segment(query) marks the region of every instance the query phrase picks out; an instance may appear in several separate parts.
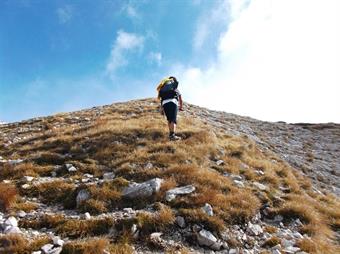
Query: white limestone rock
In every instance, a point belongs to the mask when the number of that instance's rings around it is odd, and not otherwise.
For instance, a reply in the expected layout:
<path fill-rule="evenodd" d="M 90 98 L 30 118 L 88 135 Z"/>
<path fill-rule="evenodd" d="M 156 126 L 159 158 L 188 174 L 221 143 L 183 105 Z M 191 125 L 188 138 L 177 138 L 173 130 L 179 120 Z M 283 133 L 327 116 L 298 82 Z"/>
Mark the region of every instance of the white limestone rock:
<path fill-rule="evenodd" d="M 224 162 L 223 160 L 218 160 L 217 162 L 216 160 L 216 165 L 219 166 L 225 163 Z"/>
<path fill-rule="evenodd" d="M 197 238 L 198 242 L 201 246 L 206 246 L 213 250 L 217 250 L 216 251 L 221 249 L 222 243 L 218 241 L 218 239 L 209 231 L 203 229 L 197 234 Z"/>
<path fill-rule="evenodd" d="M 239 254 L 239 253 L 238 249 L 230 249 L 229 252 L 229 254 Z"/>
<path fill-rule="evenodd" d="M 281 254 L 281 253 L 278 249 L 274 249 L 270 252 L 273 254 Z"/>
<path fill-rule="evenodd" d="M 4 225 L 6 227 L 10 226 L 11 227 L 16 227 L 18 226 L 18 222 L 16 218 L 12 216 L 9 217 L 5 220 Z"/>
<path fill-rule="evenodd" d="M 83 176 L 86 178 L 92 178 L 95 177 L 91 174 L 85 173 Z"/>
<path fill-rule="evenodd" d="M 232 175 L 234 174 L 230 175 L 230 176 L 232 179 L 232 180 L 236 181 L 234 180 L 241 181 L 244 179 L 239 175 Z"/>
<path fill-rule="evenodd" d="M 44 254 L 49 254 L 49 251 L 55 246 L 52 244 L 45 244 L 45 245 L 41 247 L 41 251 L 42 250 Z"/>
<path fill-rule="evenodd" d="M 153 168 L 153 164 L 150 162 L 149 162 L 145 165 L 145 169 L 152 169 Z"/>
<path fill-rule="evenodd" d="M 188 186 L 179 187 L 172 189 L 166 192 L 166 200 L 169 202 L 176 198 L 177 195 L 182 195 L 189 194 L 195 191 L 196 188 L 192 185 L 186 185 Z"/>
<path fill-rule="evenodd" d="M 61 237 L 56 236 L 52 238 L 53 244 L 57 246 L 63 246 L 64 245 L 64 241 L 61 239 L 59 238 Z"/>
<path fill-rule="evenodd" d="M 282 215 L 277 215 L 274 217 L 274 221 L 277 222 L 282 222 L 283 220 L 284 219 Z"/>
<path fill-rule="evenodd" d="M 298 232 L 294 232 L 293 235 L 294 237 L 300 239 L 304 238 L 301 233 Z"/>
<path fill-rule="evenodd" d="M 261 226 L 257 224 L 252 224 L 250 221 L 248 224 L 247 232 L 249 232 L 249 234 L 256 236 L 257 236 L 263 233 L 263 230 Z"/>
<path fill-rule="evenodd" d="M 75 172 L 78 170 L 71 164 L 65 164 L 66 168 L 68 171 L 69 172 Z"/>
<path fill-rule="evenodd" d="M 20 218 L 24 218 L 27 214 L 25 211 L 21 210 L 17 212 L 17 216 Z"/>
<path fill-rule="evenodd" d="M 236 184 L 235 185 L 241 188 L 244 188 L 245 186 L 243 182 L 238 180 L 234 180 L 232 181 Z"/>
<path fill-rule="evenodd" d="M 301 250 L 300 248 L 292 246 L 290 246 L 286 248 L 285 247 L 283 251 L 288 254 L 292 254 L 297 252 Z"/>
<path fill-rule="evenodd" d="M 90 199 L 90 193 L 85 189 L 83 189 L 79 191 L 77 195 L 76 200 L 77 207 L 79 207 L 80 204 L 85 201 L 89 199 Z"/>
<path fill-rule="evenodd" d="M 113 180 L 115 178 L 115 174 L 112 172 L 107 172 L 103 174 L 103 179 L 106 180 Z"/>
<path fill-rule="evenodd" d="M 29 176 L 24 176 L 23 179 L 25 182 L 32 182 L 34 178 L 35 177 Z"/>
<path fill-rule="evenodd" d="M 12 165 L 20 164 L 21 163 L 25 161 L 21 159 L 17 159 L 15 160 L 8 160 L 7 162 Z"/>
<path fill-rule="evenodd" d="M 123 197 L 130 198 L 130 199 L 140 197 L 148 197 L 159 191 L 160 188 L 163 181 L 163 180 L 159 178 L 155 178 L 148 181 L 141 183 L 130 183 L 128 187 L 124 188 L 122 192 Z"/>
<path fill-rule="evenodd" d="M 210 216 L 213 216 L 214 215 L 212 206 L 210 204 L 206 203 L 202 208 L 203 211 Z"/>
<path fill-rule="evenodd" d="M 260 190 L 263 191 L 267 190 L 267 186 L 265 186 L 265 185 L 258 182 L 255 182 L 252 184 Z"/>
<path fill-rule="evenodd" d="M 87 212 L 84 214 L 84 218 L 87 220 L 91 219 L 91 216 L 89 212 Z"/>
<path fill-rule="evenodd" d="M 133 224 L 131 227 L 130 232 L 131 230 L 131 234 L 135 240 L 136 239 L 139 237 L 139 232 L 138 228 L 136 224 Z"/>
<path fill-rule="evenodd" d="M 4 231 L 5 234 L 20 234 L 23 232 L 16 226 L 7 226 Z"/>
<path fill-rule="evenodd" d="M 31 187 L 32 186 L 28 184 L 24 184 L 20 187 L 23 189 L 30 189 Z"/>
<path fill-rule="evenodd" d="M 184 228 L 186 227 L 186 223 L 184 218 L 181 216 L 177 216 L 176 219 L 176 223 L 177 223 L 179 227 Z"/>
<path fill-rule="evenodd" d="M 62 247 L 56 247 L 58 248 L 54 248 L 50 250 L 47 254 L 60 254 L 62 251 Z"/>

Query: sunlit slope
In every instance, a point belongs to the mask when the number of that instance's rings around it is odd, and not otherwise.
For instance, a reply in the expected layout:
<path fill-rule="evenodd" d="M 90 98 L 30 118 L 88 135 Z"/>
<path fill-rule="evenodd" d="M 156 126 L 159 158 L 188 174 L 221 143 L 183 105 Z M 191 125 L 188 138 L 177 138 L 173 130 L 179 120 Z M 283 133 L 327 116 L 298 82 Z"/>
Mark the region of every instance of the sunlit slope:
<path fill-rule="evenodd" d="M 314 191 L 309 180 L 269 150 L 260 149 L 252 139 L 244 135 L 237 136 L 183 112 L 180 116 L 178 134 L 183 140 L 175 142 L 168 141 L 167 126 L 164 117 L 159 114 L 157 101 L 151 100 L 140 100 L 31 120 L 20 123 L 1 126 L 0 153 L 2 160 L 0 164 L 0 202 L 5 219 L 11 214 L 19 220 L 18 227 L 24 234 L 2 234 L 0 243 L 1 248 L 21 253 L 38 250 L 42 246 L 53 241 L 49 232 L 66 240 L 62 247 L 62 253 L 101 253 L 105 250 L 111 253 L 133 253 L 133 248 L 142 250 L 159 250 L 188 252 L 196 250 L 214 248 L 202 243 L 199 238 L 203 228 L 225 243 L 217 249 L 249 249 L 265 253 L 279 243 L 281 251 L 285 249 L 280 232 L 287 229 L 301 234 L 294 241 L 294 246 L 309 253 L 336 253 L 337 249 L 334 232 L 340 228 L 340 204 L 334 196 Z M 159 178 L 159 186 L 149 195 L 132 197 L 126 194 L 131 183 L 141 183 Z M 187 187 L 193 191 L 168 198 L 169 192 L 177 187 Z M 230 230 L 236 226 L 246 234 L 246 240 L 237 238 Z M 163 232 L 164 242 L 156 241 L 151 237 L 154 232 Z M 250 232 L 253 224 L 259 225 L 261 232 L 256 234 Z M 174 238 L 174 245 L 167 241 L 173 234 L 179 234 L 181 238 Z M 212 214 L 203 209 L 207 203 L 212 209 Z M 178 218 L 184 218 L 185 226 L 179 226 Z M 18 211 L 25 211 L 26 215 L 18 218 Z M 32 229 L 40 232 L 32 237 Z M 91 216 L 83 217 L 87 211 Z M 81 199 L 80 193 L 87 197 Z"/>

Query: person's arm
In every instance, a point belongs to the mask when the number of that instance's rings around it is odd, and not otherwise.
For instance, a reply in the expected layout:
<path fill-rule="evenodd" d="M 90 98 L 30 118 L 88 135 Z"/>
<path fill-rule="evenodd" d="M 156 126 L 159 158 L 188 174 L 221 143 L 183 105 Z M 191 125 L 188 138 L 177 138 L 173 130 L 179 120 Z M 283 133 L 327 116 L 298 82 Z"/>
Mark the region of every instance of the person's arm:
<path fill-rule="evenodd" d="M 160 110 L 161 115 L 164 115 L 164 110 L 162 104 L 162 103 L 161 101 L 159 108 L 159 112 Z"/>
<path fill-rule="evenodd" d="M 182 111 L 183 109 L 183 103 L 181 94 L 179 94 L 178 98 L 179 96 L 179 110 Z"/>

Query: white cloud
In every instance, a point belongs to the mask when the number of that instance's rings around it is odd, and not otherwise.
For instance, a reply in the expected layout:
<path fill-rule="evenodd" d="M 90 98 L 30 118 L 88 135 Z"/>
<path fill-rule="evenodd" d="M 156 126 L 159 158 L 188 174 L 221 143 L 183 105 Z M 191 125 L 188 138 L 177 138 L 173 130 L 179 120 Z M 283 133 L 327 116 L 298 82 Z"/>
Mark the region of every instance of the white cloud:
<path fill-rule="evenodd" d="M 70 21 L 73 15 L 73 10 L 72 6 L 68 5 L 63 6 L 65 7 L 61 7 L 56 10 L 56 13 L 58 17 L 60 23 L 63 24 L 64 24 Z"/>
<path fill-rule="evenodd" d="M 135 18 L 139 16 L 138 15 L 136 8 L 130 4 L 128 4 L 126 8 L 127 15 L 131 18 Z"/>
<path fill-rule="evenodd" d="M 144 44 L 144 37 L 133 33 L 129 33 L 122 30 L 118 30 L 116 41 L 113 44 L 111 49 L 110 56 L 108 62 L 106 66 L 106 71 L 110 76 L 114 76 L 114 74 L 117 68 L 124 66 L 129 63 L 126 57 L 126 53 L 132 50 L 140 50 L 143 48 Z"/>
<path fill-rule="evenodd" d="M 157 65 L 161 65 L 162 61 L 162 54 L 159 52 L 150 52 L 148 56 L 148 57 L 151 62 L 152 63 L 156 63 Z"/>
<path fill-rule="evenodd" d="M 142 16 L 138 9 L 138 6 L 144 2 L 140 1 L 132 1 L 123 5 L 121 9 L 121 13 L 122 13 L 127 16 L 127 17 L 131 19 L 132 22 L 140 22 L 142 18 Z"/>
<path fill-rule="evenodd" d="M 267 0 L 253 0 L 248 4 L 240 4 L 235 0 L 223 2 L 230 4 L 231 16 L 231 21 L 228 27 L 221 35 L 216 49 L 218 56 L 217 61 L 206 68 L 201 68 L 193 66 L 178 66 L 173 68 L 182 81 L 181 83 L 184 96 L 191 102 L 213 108 L 266 120 L 275 121 L 281 120 L 291 122 L 325 122 L 329 121 L 340 122 L 340 101 L 338 97 L 340 93 L 340 25 L 340 2 L 333 0 L 279 0 L 275 1 Z M 223 17 L 220 22 L 226 22 Z"/>

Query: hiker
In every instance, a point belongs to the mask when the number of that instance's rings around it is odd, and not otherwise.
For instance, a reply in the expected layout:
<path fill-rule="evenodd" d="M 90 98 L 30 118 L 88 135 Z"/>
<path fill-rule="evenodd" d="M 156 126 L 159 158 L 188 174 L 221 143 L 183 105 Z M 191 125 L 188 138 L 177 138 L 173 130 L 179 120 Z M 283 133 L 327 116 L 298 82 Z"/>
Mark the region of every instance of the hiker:
<path fill-rule="evenodd" d="M 165 114 L 168 122 L 169 132 L 169 138 L 171 141 L 180 140 L 181 138 L 175 135 L 177 120 L 177 116 L 178 108 L 181 112 L 183 110 L 183 106 L 181 94 L 177 88 L 178 86 L 178 82 L 176 78 L 172 76 L 163 79 L 157 88 L 158 94 L 158 100 L 159 98 L 161 103 L 160 108 L 161 114 L 163 115 Z"/>

